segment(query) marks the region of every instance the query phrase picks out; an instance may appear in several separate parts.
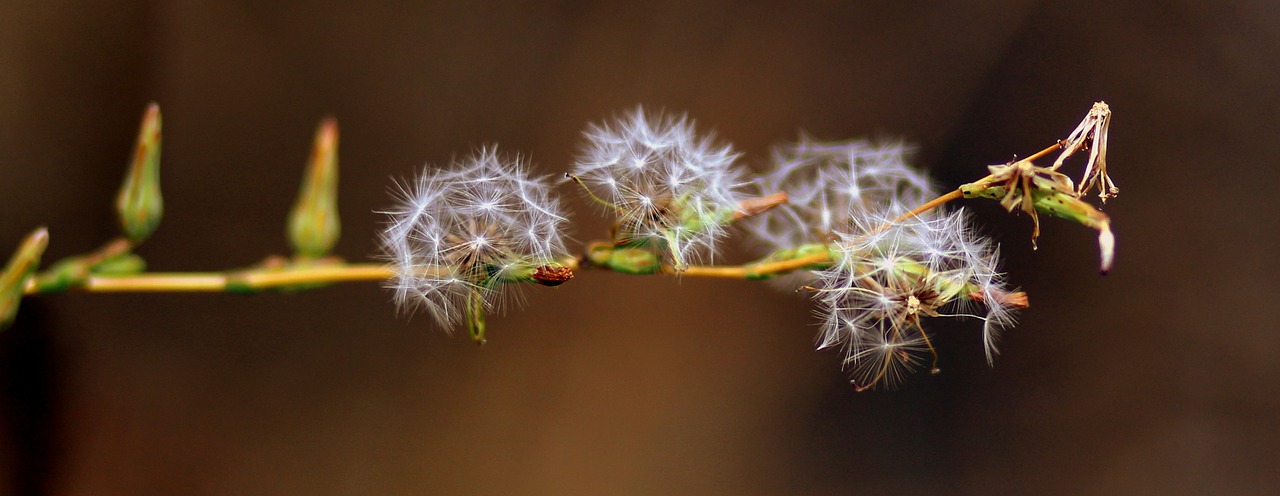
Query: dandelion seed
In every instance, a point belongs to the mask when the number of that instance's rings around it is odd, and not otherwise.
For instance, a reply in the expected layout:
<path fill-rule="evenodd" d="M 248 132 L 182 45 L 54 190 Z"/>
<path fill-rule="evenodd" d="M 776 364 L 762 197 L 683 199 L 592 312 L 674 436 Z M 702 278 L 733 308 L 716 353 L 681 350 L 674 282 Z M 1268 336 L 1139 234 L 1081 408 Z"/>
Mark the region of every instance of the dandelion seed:
<path fill-rule="evenodd" d="M 902 383 L 909 374 L 920 368 L 924 360 L 923 356 L 926 351 L 926 338 L 922 331 L 915 327 L 901 329 L 895 328 L 885 332 L 872 332 L 863 334 L 860 339 L 852 348 L 852 353 L 844 360 L 853 377 L 852 382 L 858 391 L 864 391 L 878 386 L 893 389 Z"/>

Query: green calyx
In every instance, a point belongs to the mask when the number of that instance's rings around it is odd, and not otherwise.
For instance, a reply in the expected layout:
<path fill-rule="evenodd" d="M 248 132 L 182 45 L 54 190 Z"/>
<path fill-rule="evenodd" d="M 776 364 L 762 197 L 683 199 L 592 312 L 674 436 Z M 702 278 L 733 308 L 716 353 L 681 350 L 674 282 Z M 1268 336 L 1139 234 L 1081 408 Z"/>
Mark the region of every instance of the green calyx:
<path fill-rule="evenodd" d="M 752 263 L 747 266 L 746 277 L 750 280 L 768 280 L 790 272 L 778 273 L 779 272 L 762 273 L 751 269 L 766 264 L 800 259 L 826 252 L 828 256 L 828 261 L 813 264 L 798 268 L 793 270 L 815 271 L 828 269 L 833 266 L 839 255 L 839 250 L 833 249 L 831 245 L 822 243 L 807 243 L 794 248 L 788 248 L 775 251 L 763 258 Z"/>
<path fill-rule="evenodd" d="M 626 248 L 650 249 L 663 254 L 674 268 L 681 269 L 687 266 L 683 249 L 689 241 L 706 232 L 732 223 L 738 207 L 711 209 L 697 202 L 701 201 L 690 193 L 666 202 L 661 212 L 661 220 L 657 222 L 660 227 L 653 232 L 641 235 L 624 227 L 621 233 L 615 232 L 615 248 Z M 642 274 L 654 273 L 646 268 L 640 268 L 641 272 L 633 272 L 624 267 L 619 272 Z M 631 221 L 636 225 L 630 229 L 647 231 L 639 227 L 640 221 Z M 609 266 L 602 263 L 598 265 Z"/>
<path fill-rule="evenodd" d="M 61 292 L 84 285 L 90 276 L 97 274 L 102 275 L 123 275 L 140 273 L 146 270 L 145 259 L 131 252 L 134 243 L 126 238 L 118 238 L 107 243 L 99 249 L 91 253 L 66 257 L 50 265 L 48 269 L 34 276 L 36 291 L 42 293 Z"/>
<path fill-rule="evenodd" d="M 613 271 L 627 274 L 640 275 L 656 274 L 662 270 L 662 264 L 659 256 L 653 251 L 647 248 L 633 247 L 621 247 L 602 244 L 598 244 L 588 247 L 587 260 L 591 265 L 606 268 Z"/>

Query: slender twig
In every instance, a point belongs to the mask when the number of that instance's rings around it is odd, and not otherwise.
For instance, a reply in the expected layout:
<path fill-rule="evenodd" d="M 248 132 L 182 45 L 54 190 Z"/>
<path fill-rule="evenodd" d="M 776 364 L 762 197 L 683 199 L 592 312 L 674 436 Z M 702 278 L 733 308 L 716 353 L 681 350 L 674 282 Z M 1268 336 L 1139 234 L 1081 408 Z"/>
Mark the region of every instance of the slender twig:
<path fill-rule="evenodd" d="M 1056 143 L 1032 155 L 1020 160 L 1020 161 L 1031 162 L 1044 157 L 1054 152 L 1064 148 L 1069 144 L 1066 140 L 1061 140 Z"/>
<path fill-rule="evenodd" d="M 664 267 L 663 273 L 677 273 L 684 276 L 743 279 L 764 277 L 773 274 L 795 270 L 808 266 L 832 262 L 829 252 L 821 252 L 810 255 L 787 260 L 763 263 L 755 263 L 739 266 L 690 266 L 679 272 L 671 267 Z M 863 234 L 863 238 L 878 233 L 908 219 L 922 214 L 963 196 L 961 191 L 957 189 L 940 196 L 910 211 Z"/>
<path fill-rule="evenodd" d="M 123 275 L 93 275 L 72 289 L 93 292 L 221 292 L 239 290 L 265 290 L 306 285 L 361 281 L 380 281 L 396 276 L 393 267 L 376 264 L 343 264 L 311 267 L 292 267 L 281 270 L 255 270 L 224 272 L 157 272 Z M 34 282 L 29 280 L 25 292 L 31 294 L 40 291 Z"/>

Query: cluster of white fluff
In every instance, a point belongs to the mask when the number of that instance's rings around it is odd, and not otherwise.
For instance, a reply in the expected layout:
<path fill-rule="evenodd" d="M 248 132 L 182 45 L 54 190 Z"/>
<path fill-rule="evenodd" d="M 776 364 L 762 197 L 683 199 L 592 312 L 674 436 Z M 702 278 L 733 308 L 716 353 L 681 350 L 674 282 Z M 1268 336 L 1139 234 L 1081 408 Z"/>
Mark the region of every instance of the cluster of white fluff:
<path fill-rule="evenodd" d="M 1013 309 L 998 266 L 998 250 L 986 239 L 976 234 L 965 214 L 952 212 L 928 218 L 913 217 L 884 229 L 876 229 L 894 219 L 886 214 L 868 214 L 856 216 L 846 230 L 838 230 L 834 248 L 840 255 L 832 268 L 817 272 L 818 288 L 817 298 L 824 321 L 819 348 L 843 346 L 856 383 L 862 388 L 878 385 L 893 386 L 901 376 L 922 364 L 924 351 L 931 348 L 928 335 L 920 324 L 922 318 L 967 316 L 985 320 L 984 339 L 988 360 L 994 359 L 999 330 L 1013 324 Z M 974 301 L 982 301 L 987 308 L 986 316 L 972 315 Z"/>
<path fill-rule="evenodd" d="M 748 227 L 771 251 L 774 262 L 801 251 L 830 253 L 829 268 L 811 272 L 823 321 L 818 348 L 842 347 L 858 387 L 892 386 L 935 351 L 920 321 L 928 317 L 971 316 L 985 321 L 983 335 L 988 360 L 994 358 L 999 330 L 1014 323 L 1013 309 L 1025 306 L 1025 297 L 1010 294 L 997 267 L 998 250 L 971 227 L 969 218 L 961 213 L 931 212 L 900 219 L 901 214 L 937 196 L 925 175 L 906 164 L 903 144 L 864 142 L 821 143 L 808 138 L 775 151 L 775 168 L 753 184 L 766 194 L 786 192 L 790 203 L 762 208 L 747 206 L 744 176 L 736 164 L 740 154 L 708 135 L 698 135 L 688 117 L 648 113 L 639 108 L 616 120 L 588 127 L 585 146 L 571 173 L 591 197 L 617 216 L 612 242 L 619 247 L 648 249 L 664 264 L 680 270 L 699 258 L 712 256 L 729 223 L 757 214 Z M 471 315 L 478 295 L 486 308 L 497 305 L 498 288 L 508 282 L 530 282 L 530 271 L 564 259 L 565 251 L 560 231 L 566 219 L 544 180 L 529 178 L 524 160 L 501 158 L 493 148 L 485 148 L 443 170 L 429 170 L 412 182 L 402 185 L 382 240 L 388 257 L 400 274 L 389 284 L 402 308 L 424 307 L 443 325 L 450 326 Z M 986 315 L 972 315 L 980 304 L 986 305 Z"/>
<path fill-rule="evenodd" d="M 591 125 L 585 133 L 587 139 L 585 148 L 576 162 L 574 172 L 591 194 L 607 204 L 618 216 L 614 241 L 619 244 L 656 246 L 662 249 L 664 260 L 678 269 L 703 256 L 714 256 L 717 242 L 723 235 L 728 216 L 735 212 L 742 197 L 743 173 L 734 165 L 739 156 L 729 145 L 717 143 L 711 135 L 698 136 L 692 121 L 686 117 L 646 113 L 641 107 L 614 122 Z"/>
<path fill-rule="evenodd" d="M 391 219 L 381 235 L 385 255 L 398 271 L 398 276 L 387 283 L 400 307 L 411 311 L 422 306 L 443 325 L 448 327 L 460 321 L 467 297 L 476 292 L 482 294 L 487 308 L 498 304 L 498 289 L 513 273 L 553 262 L 565 256 L 561 227 L 566 218 L 544 179 L 529 177 L 525 159 L 499 156 L 495 148 L 484 148 L 444 169 L 425 170 L 416 180 L 399 185 L 397 206 L 387 213 Z"/>
<path fill-rule="evenodd" d="M 796 247 L 808 243 L 827 243 L 839 231 L 849 226 L 855 217 L 876 213 L 900 213 L 937 196 L 925 174 L 907 165 L 905 158 L 909 151 L 901 142 L 874 143 L 866 141 L 824 143 L 802 135 L 799 142 L 775 148 L 772 169 L 758 180 L 762 192 L 785 191 L 789 196 L 789 202 L 751 220 L 747 227 L 770 251 Z"/>

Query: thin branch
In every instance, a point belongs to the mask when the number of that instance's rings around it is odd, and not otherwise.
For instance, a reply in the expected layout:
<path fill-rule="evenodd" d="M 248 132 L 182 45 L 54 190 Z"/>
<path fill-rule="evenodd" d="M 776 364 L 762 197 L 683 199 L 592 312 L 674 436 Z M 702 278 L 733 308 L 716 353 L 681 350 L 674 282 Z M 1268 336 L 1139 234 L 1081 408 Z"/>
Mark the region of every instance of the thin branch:
<path fill-rule="evenodd" d="M 256 270 L 233 272 L 160 272 L 125 275 L 96 275 L 88 277 L 82 285 L 74 286 L 73 290 L 92 292 L 223 292 L 239 290 L 266 290 L 284 287 L 359 281 L 381 281 L 396 276 L 395 270 L 391 267 L 378 264 L 346 264 L 339 265 L 293 268 L 282 270 Z M 29 280 L 25 289 L 26 294 L 38 293 L 38 289 L 34 281 Z"/>

